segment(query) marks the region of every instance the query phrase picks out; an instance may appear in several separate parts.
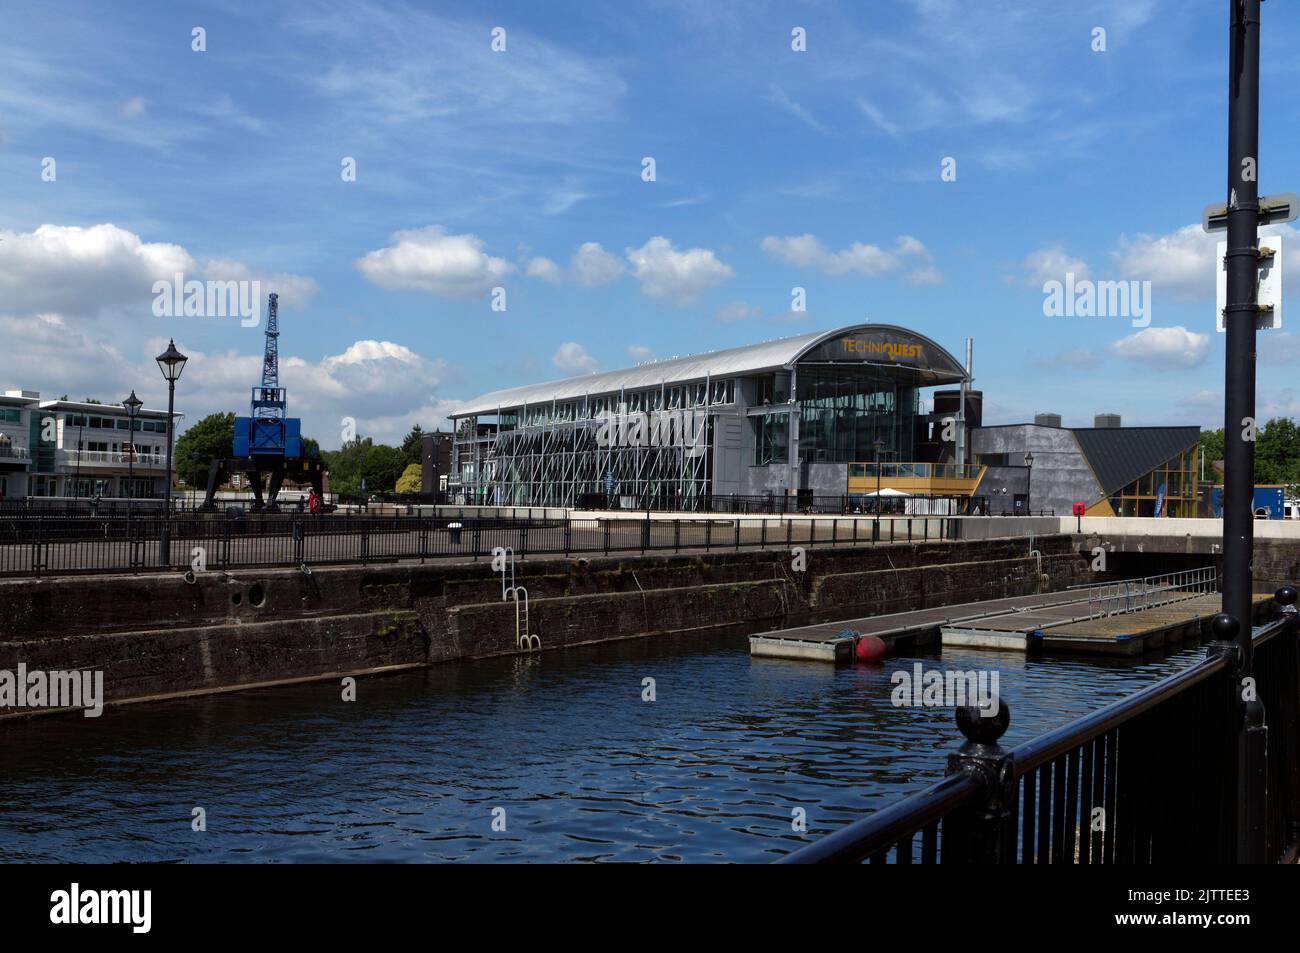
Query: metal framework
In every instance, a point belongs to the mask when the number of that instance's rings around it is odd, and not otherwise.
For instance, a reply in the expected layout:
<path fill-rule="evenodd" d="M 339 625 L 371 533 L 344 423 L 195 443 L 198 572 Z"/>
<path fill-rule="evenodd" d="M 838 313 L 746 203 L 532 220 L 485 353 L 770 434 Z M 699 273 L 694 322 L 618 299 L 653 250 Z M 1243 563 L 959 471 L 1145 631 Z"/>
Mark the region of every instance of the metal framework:
<path fill-rule="evenodd" d="M 838 329 L 485 394 L 460 408 L 454 444 L 453 499 L 467 504 L 572 507 L 611 505 L 620 508 L 698 510 L 716 493 L 735 493 L 751 486 L 784 495 L 805 494 L 827 476 L 813 467 L 840 466 L 855 458 L 873 437 L 885 436 L 891 454 L 912 446 L 917 389 L 964 380 L 967 372 L 948 352 L 930 339 L 898 326 L 873 324 Z M 768 462 L 755 461 L 769 435 L 779 445 Z M 610 422 L 617 422 L 618 436 L 610 440 Z"/>
<path fill-rule="evenodd" d="M 610 415 L 592 420 L 541 422 L 472 441 L 472 461 L 463 484 L 471 500 L 493 505 L 577 506 L 583 496 L 602 495 L 627 507 L 692 510 L 698 508 L 710 493 L 714 411 L 705 407 L 674 414 L 675 419 L 687 418 L 686 434 L 651 414 L 637 436 L 629 437 L 636 415 Z"/>

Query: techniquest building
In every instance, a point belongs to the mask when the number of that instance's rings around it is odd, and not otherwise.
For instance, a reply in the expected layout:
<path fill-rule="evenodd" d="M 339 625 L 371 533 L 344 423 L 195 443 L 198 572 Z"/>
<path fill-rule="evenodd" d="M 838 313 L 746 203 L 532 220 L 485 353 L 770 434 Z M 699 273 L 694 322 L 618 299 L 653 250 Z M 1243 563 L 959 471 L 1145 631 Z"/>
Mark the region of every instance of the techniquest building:
<path fill-rule="evenodd" d="M 1058 414 L 1039 414 L 1031 424 L 982 427 L 982 392 L 970 390 L 971 341 L 963 361 L 922 333 L 872 322 L 484 394 L 457 410 L 448 497 L 459 504 L 642 509 L 692 511 L 756 503 L 794 510 L 836 499 L 849 508 L 886 506 L 896 512 L 1017 513 L 1045 510 L 1068 515 L 1081 502 L 1090 516 L 1196 516 L 1199 427 L 1122 427 L 1116 414 L 1098 414 L 1093 428 L 1063 428 Z"/>

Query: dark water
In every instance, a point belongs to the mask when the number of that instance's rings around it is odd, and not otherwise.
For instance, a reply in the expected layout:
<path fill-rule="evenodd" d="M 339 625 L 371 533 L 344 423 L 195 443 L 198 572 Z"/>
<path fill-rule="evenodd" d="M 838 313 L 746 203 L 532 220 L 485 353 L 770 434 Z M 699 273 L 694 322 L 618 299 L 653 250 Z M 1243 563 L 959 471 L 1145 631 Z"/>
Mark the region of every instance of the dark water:
<path fill-rule="evenodd" d="M 520 659 L 451 664 L 410 674 L 359 680 L 357 702 L 344 703 L 334 682 L 106 710 L 102 718 L 48 717 L 0 728 L 0 860 L 87 861 L 765 861 L 942 777 L 945 755 L 960 743 L 950 710 L 893 707 L 890 674 L 921 660 L 927 668 L 996 669 L 1013 721 L 1004 742 L 1017 743 L 1118 698 L 1201 656 L 1197 647 L 1136 663 L 1113 663 L 955 649 L 919 658 L 899 656 L 875 667 L 751 659 L 743 632 L 639 640 Z M 809 833 L 793 834 L 790 821 L 794 807 L 805 808 Z M 190 829 L 195 806 L 206 809 L 207 832 Z M 657 701 L 642 702 L 642 679 L 655 678 Z M 505 809 L 505 832 L 491 828 L 496 808 Z"/>

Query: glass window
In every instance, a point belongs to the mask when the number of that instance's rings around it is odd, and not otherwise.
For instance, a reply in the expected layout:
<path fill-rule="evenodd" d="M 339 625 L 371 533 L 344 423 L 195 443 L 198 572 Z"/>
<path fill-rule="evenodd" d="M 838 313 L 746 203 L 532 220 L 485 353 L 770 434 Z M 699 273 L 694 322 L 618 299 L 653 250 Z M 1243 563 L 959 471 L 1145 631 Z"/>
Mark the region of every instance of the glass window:
<path fill-rule="evenodd" d="M 822 462 L 874 461 L 876 455 L 875 441 L 883 442 L 882 459 L 911 459 L 916 403 L 915 388 L 899 387 L 897 380 L 870 368 L 856 367 L 827 367 L 811 365 L 800 367 L 796 394 L 800 415 L 800 454 L 802 458 Z"/>
<path fill-rule="evenodd" d="M 766 414 L 760 417 L 752 417 L 755 439 L 755 450 L 754 465 L 761 466 L 772 464 L 785 464 L 789 462 L 789 423 L 787 414 Z"/>

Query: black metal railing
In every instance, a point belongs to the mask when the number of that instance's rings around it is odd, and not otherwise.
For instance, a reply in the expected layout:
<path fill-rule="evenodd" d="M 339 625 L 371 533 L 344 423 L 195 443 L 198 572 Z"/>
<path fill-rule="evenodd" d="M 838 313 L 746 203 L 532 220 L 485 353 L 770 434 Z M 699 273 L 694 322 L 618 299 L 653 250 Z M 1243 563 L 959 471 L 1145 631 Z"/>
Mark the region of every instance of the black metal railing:
<path fill-rule="evenodd" d="M 0 577 L 56 573 L 187 569 L 200 562 L 206 569 L 445 558 L 477 559 L 491 555 L 496 547 L 509 547 L 518 556 L 758 548 L 763 549 L 802 546 L 852 547 L 883 543 L 944 541 L 959 538 L 958 519 L 937 517 L 733 518 L 707 517 L 684 519 L 567 517 L 546 519 L 498 517 L 241 514 L 229 513 L 132 516 L 21 518 L 0 517 Z"/>
<path fill-rule="evenodd" d="M 1238 623 L 1222 614 L 1212 622 L 1213 637 L 1204 660 L 1145 689 L 1009 751 L 997 745 L 1011 718 L 1006 704 L 1000 704 L 997 718 L 984 718 L 976 708 L 957 708 L 957 724 L 967 742 L 949 757 L 946 779 L 781 858 L 782 863 L 1073 863 L 1133 864 L 1293 862 L 1300 847 L 1300 629 L 1295 611 L 1296 589 L 1284 586 L 1275 597 L 1280 611 L 1274 620 L 1253 630 L 1254 676 L 1241 670 L 1234 638 Z"/>

